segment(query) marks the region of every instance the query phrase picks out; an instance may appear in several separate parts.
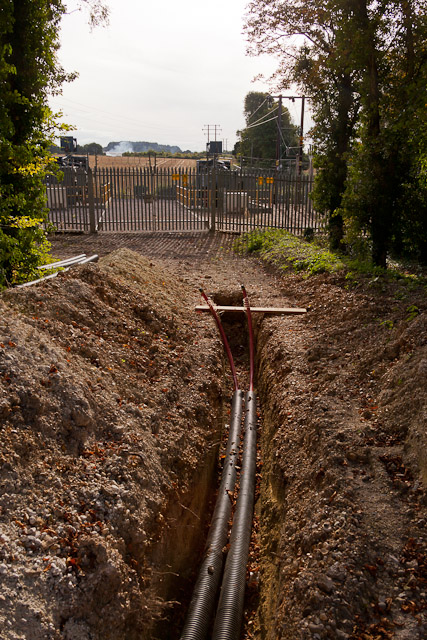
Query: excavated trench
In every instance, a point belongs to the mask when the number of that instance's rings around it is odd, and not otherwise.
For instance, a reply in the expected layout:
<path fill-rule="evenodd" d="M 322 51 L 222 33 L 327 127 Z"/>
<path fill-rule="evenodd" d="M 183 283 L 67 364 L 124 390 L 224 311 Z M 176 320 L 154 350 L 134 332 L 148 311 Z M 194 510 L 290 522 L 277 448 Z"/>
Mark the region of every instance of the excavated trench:
<path fill-rule="evenodd" d="M 410 522 L 422 507 L 410 493 L 408 500 L 415 501 L 414 515 L 408 507 L 404 513 L 406 531 L 397 530 L 401 516 L 398 505 L 393 501 L 396 485 L 389 482 L 380 463 L 392 459 L 388 450 L 375 461 L 375 452 L 360 439 L 360 416 L 352 414 L 352 405 L 331 391 L 326 401 L 316 394 L 315 352 L 307 338 L 307 332 L 289 321 L 289 326 L 278 324 L 279 319 L 255 317 L 256 367 L 256 387 L 263 416 L 258 442 L 262 464 L 258 471 L 262 476 L 255 506 L 255 526 L 257 537 L 253 541 L 252 554 L 259 554 L 249 567 L 244 622 L 240 639 L 284 640 L 322 638 L 345 640 L 358 637 L 378 637 L 405 640 L 424 636 L 420 613 L 423 606 L 416 601 L 417 588 L 425 591 L 424 562 L 416 527 L 423 526 L 424 520 L 420 519 L 416 526 Z M 242 388 L 247 388 L 248 352 L 246 319 L 244 314 L 223 313 L 222 319 L 237 365 Z M 220 305 L 241 306 L 241 295 L 239 291 L 216 293 L 215 302 Z M 364 500 L 371 490 L 369 482 L 376 474 L 382 478 L 382 493 L 369 496 L 374 514 L 373 520 Z M 374 515 L 387 510 L 390 514 L 390 529 L 382 530 Z M 225 388 L 230 390 L 231 380 L 227 371 L 224 377 Z M 393 458 L 402 469 L 401 458 Z M 403 599 L 413 597 L 408 606 Z"/>
<path fill-rule="evenodd" d="M 179 638 L 198 568 L 202 555 L 208 527 L 214 504 L 218 470 L 218 452 L 223 422 L 223 406 L 220 400 L 212 409 L 217 415 L 217 429 L 212 438 L 213 442 L 206 452 L 205 457 L 201 462 L 197 476 L 187 495 L 181 496 L 179 501 L 172 495 L 167 508 L 167 528 L 163 528 L 162 535 L 150 554 L 150 563 L 160 569 L 156 574 L 151 573 L 151 587 L 160 599 L 169 603 L 167 614 L 146 637 L 162 639 Z"/>
<path fill-rule="evenodd" d="M 202 557 L 211 517 L 215 504 L 229 424 L 232 393 L 232 379 L 228 366 L 224 361 L 223 396 L 212 403 L 211 409 L 217 420 L 217 435 L 211 439 L 217 441 L 206 453 L 206 457 L 200 467 L 201 472 L 197 477 L 196 482 L 189 492 L 183 507 L 184 496 L 179 504 L 172 505 L 169 513 L 168 520 L 179 522 L 178 528 L 165 530 L 150 559 L 153 563 L 164 568 L 152 584 L 161 598 L 171 603 L 168 616 L 157 624 L 152 636 L 160 640 L 180 637 Z M 246 314 L 222 312 L 221 319 L 233 356 L 241 389 L 247 392 L 249 380 L 249 341 Z M 251 544 L 251 557 L 247 585 L 241 638 L 246 637 L 246 624 L 253 625 L 257 606 L 259 601 L 259 546 L 255 536 Z M 233 306 L 242 306 L 242 295 L 240 291 L 220 292 L 213 295 L 212 298 L 216 305 Z M 260 501 L 260 487 L 258 482 L 256 491 L 257 499 L 254 516 L 257 520 L 261 512 Z M 253 318 L 255 338 L 258 332 L 260 320 Z M 234 509 L 239 485 L 238 478 L 234 498 Z M 249 572 L 250 567 L 255 567 L 254 572 Z M 259 451 L 258 460 L 263 456 Z M 257 445 L 260 450 L 261 441 Z"/>
<path fill-rule="evenodd" d="M 260 479 L 255 506 L 255 535 L 252 545 L 241 640 L 257 637 L 265 640 L 303 638 L 350 638 L 355 624 L 363 628 L 371 613 L 366 604 L 381 602 L 381 591 L 375 584 L 375 566 L 381 567 L 381 558 L 376 556 L 377 545 L 366 546 L 358 532 L 362 519 L 362 512 L 354 489 L 346 487 L 342 470 L 354 463 L 364 466 L 369 462 L 366 452 L 353 451 L 345 442 L 351 437 L 339 429 L 335 435 L 335 426 L 328 416 L 329 406 L 315 404 L 319 400 L 307 386 L 311 354 L 306 355 L 306 337 L 291 320 L 254 316 L 256 360 L 256 388 L 263 416 L 258 445 L 262 466 L 257 469 Z M 196 503 L 188 502 L 186 506 L 205 515 L 196 524 L 192 544 L 184 534 L 182 552 L 177 552 L 176 538 L 166 540 L 163 548 L 168 550 L 163 562 L 167 572 L 176 570 L 182 579 L 168 579 L 167 599 L 179 601 L 172 616 L 159 627 L 153 638 L 179 638 L 200 562 L 218 483 L 220 449 L 213 447 L 206 457 L 205 472 L 188 496 L 198 496 Z M 235 360 L 241 389 L 248 389 L 249 350 L 246 314 L 222 313 L 222 322 Z M 218 417 L 217 432 L 224 435 L 230 406 L 232 382 L 228 368 L 224 366 L 222 403 L 212 403 L 212 409 Z M 238 291 L 219 291 L 212 297 L 217 305 L 242 306 L 242 293 Z M 276 335 L 279 321 L 281 329 L 289 322 L 288 328 Z M 362 477 L 360 493 L 367 486 Z M 175 556 L 182 559 L 180 566 L 175 563 Z M 375 542 L 375 535 L 368 530 L 368 534 Z"/>

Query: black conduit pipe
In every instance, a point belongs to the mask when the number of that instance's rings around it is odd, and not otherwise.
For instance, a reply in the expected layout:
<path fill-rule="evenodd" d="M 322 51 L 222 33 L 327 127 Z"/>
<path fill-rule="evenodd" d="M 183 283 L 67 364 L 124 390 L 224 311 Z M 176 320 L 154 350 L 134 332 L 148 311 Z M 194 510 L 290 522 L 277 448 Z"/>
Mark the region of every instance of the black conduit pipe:
<path fill-rule="evenodd" d="M 239 449 L 243 403 L 243 393 L 239 389 L 234 362 L 227 338 L 220 319 L 212 303 L 201 288 L 201 294 L 207 303 L 218 328 L 229 362 L 235 387 L 232 402 L 229 433 L 220 487 L 205 548 L 203 559 L 190 604 L 184 628 L 179 640 L 204 640 L 208 632 L 212 618 L 223 569 L 223 549 L 227 542 L 228 534 L 228 524 L 231 514 L 231 496 L 234 491 L 236 476 L 236 465 Z"/>
<path fill-rule="evenodd" d="M 251 391 L 246 394 L 245 421 L 245 430 L 242 469 L 240 479 L 240 488 L 231 532 L 230 545 L 225 567 L 220 596 L 213 632 L 212 640 L 238 640 L 240 636 L 244 602 L 246 578 L 246 571 L 251 535 L 256 475 L 257 404 L 256 394 Z"/>
<path fill-rule="evenodd" d="M 204 554 L 197 581 L 194 588 L 184 628 L 180 640 L 204 640 L 208 633 L 212 619 L 223 568 L 223 549 L 227 542 L 228 534 L 228 524 L 231 514 L 231 496 L 234 491 L 236 476 L 236 464 L 239 453 L 239 446 L 244 392 L 238 390 L 233 393 L 229 434 L 220 487 L 205 548 Z"/>

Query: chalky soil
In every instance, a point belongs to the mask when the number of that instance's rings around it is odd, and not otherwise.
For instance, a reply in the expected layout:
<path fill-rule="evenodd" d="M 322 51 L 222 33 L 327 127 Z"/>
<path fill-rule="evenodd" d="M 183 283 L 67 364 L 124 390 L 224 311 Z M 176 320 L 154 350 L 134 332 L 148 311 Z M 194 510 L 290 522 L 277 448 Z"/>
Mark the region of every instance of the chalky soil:
<path fill-rule="evenodd" d="M 0 582 L 0 622 L 4 639 L 119 640 L 177 637 L 202 548 L 217 478 L 217 455 L 231 391 L 219 338 L 210 317 L 195 314 L 199 286 L 222 299 L 235 296 L 244 282 L 253 305 L 308 307 L 307 317 L 262 317 L 257 320 L 257 387 L 263 409 L 261 485 L 256 507 L 259 529 L 260 562 L 250 570 L 259 604 L 255 618 L 249 616 L 242 637 L 298 639 L 321 638 L 375 638 L 420 639 L 425 637 L 426 459 L 426 404 L 425 373 L 427 360 L 425 300 L 414 291 L 410 301 L 401 298 L 398 282 L 378 290 L 367 281 L 350 288 L 341 276 L 285 277 L 270 272 L 256 260 L 233 255 L 226 237 L 150 237 L 101 234 L 97 237 L 60 237 L 53 242 L 57 258 L 85 253 L 100 253 L 101 262 L 80 267 L 34 288 L 3 293 L 0 299 Z M 420 311 L 408 321 L 409 301 Z"/>

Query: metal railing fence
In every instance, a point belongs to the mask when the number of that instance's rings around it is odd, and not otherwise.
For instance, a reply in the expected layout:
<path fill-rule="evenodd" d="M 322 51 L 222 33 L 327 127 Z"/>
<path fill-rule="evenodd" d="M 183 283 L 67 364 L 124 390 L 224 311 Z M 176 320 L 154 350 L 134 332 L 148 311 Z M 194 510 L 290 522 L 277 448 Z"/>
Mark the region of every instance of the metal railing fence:
<path fill-rule="evenodd" d="M 84 232 L 111 231 L 200 231 L 209 229 L 240 233 L 259 228 L 282 228 L 297 234 L 302 234 L 308 229 L 319 232 L 325 224 L 313 208 L 310 194 L 313 184 L 312 177 L 304 174 L 300 176 L 272 170 L 250 170 L 228 171 L 214 169 L 202 174 L 193 168 L 108 168 L 88 169 L 66 167 L 62 181 L 58 181 L 55 177 L 49 177 L 46 183 L 47 203 L 49 210 L 49 221 L 59 231 L 80 231 Z"/>

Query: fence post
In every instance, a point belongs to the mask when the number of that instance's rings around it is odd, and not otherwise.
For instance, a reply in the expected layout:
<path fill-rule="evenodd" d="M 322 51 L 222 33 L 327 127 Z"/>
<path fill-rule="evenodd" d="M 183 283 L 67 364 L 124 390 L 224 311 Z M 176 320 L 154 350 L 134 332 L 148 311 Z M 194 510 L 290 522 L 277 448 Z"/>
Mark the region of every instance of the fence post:
<path fill-rule="evenodd" d="M 211 177 L 211 204 L 210 219 L 210 223 L 209 232 L 215 232 L 216 228 L 216 217 L 217 195 L 217 182 L 215 166 L 213 166 Z"/>
<path fill-rule="evenodd" d="M 89 227 L 90 233 L 97 233 L 97 228 L 95 214 L 94 191 L 93 174 L 92 170 L 89 166 L 87 175 L 88 179 L 88 196 L 89 218 Z"/>

